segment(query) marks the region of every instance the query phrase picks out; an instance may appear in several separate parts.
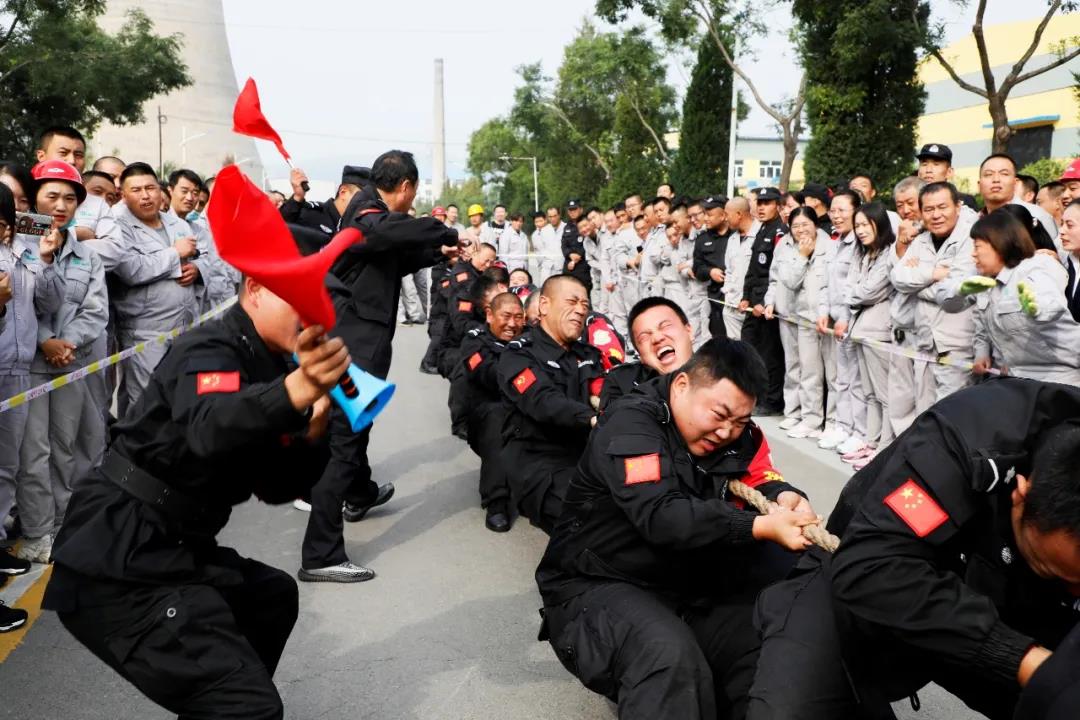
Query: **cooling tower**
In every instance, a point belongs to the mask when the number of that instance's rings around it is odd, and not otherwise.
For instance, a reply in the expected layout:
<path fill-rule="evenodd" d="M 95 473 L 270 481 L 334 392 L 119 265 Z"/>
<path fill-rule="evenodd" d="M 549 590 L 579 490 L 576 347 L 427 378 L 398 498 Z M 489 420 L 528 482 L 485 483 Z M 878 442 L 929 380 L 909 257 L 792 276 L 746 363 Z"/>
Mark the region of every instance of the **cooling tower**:
<path fill-rule="evenodd" d="M 90 141 L 92 156 L 116 155 L 129 163 L 140 159 L 157 168 L 159 155 L 158 106 L 167 120 L 161 127 L 162 156 L 166 166 L 191 168 L 205 177 L 216 173 L 230 155 L 257 184 L 262 184 L 263 168 L 254 141 L 232 132 L 232 109 L 239 91 L 232 65 L 221 0 L 160 0 L 150 3 L 127 0 L 111 0 L 99 23 L 107 32 L 114 33 L 120 28 L 129 9 L 141 8 L 153 22 L 155 34 L 164 36 L 179 32 L 183 37 L 182 55 L 194 84 L 186 88 L 148 100 L 143 107 L 146 121 L 138 125 L 118 126 L 104 124 Z"/>

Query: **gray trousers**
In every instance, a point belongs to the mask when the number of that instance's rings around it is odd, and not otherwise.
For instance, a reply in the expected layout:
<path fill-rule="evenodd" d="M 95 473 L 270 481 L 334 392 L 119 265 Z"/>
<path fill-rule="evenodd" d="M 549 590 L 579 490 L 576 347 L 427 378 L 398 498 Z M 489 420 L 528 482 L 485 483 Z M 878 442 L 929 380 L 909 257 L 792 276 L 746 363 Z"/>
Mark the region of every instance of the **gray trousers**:
<path fill-rule="evenodd" d="M 611 317 L 617 328 L 630 343 L 630 336 L 628 324 L 628 316 L 630 311 L 640 298 L 637 277 L 630 276 L 621 279 L 617 286 L 612 298 L 611 309 Z"/>
<path fill-rule="evenodd" d="M 789 417 L 801 418 L 801 405 L 799 395 L 800 373 L 800 363 L 798 346 L 799 340 L 799 328 L 795 324 L 781 320 L 779 324 L 780 339 L 784 357 L 785 370 L 783 387 L 784 409 L 784 416 Z"/>
<path fill-rule="evenodd" d="M 599 268 L 590 265 L 590 273 L 592 285 L 590 293 L 590 300 L 592 308 L 597 311 L 602 313 L 607 314 L 609 309 L 608 304 L 609 294 L 603 289 L 602 274 Z"/>
<path fill-rule="evenodd" d="M 737 340 L 741 339 L 742 328 L 745 320 L 745 314 L 736 310 L 731 309 L 725 306 L 723 313 L 724 320 L 727 337 L 733 340 Z"/>
<path fill-rule="evenodd" d="M 933 364 L 931 369 L 934 379 L 936 400 L 939 401 L 951 394 L 966 387 L 972 383 L 972 376 L 970 370 L 951 365 Z M 973 350 L 968 348 L 967 352 L 954 350 L 947 353 L 949 361 L 956 364 L 970 364 L 973 360 Z M 940 352 L 935 350 L 933 354 Z"/>
<path fill-rule="evenodd" d="M 699 289 L 692 289 L 690 295 L 691 307 L 689 311 L 691 314 L 690 318 L 694 331 L 693 349 L 697 350 L 712 337 L 710 327 L 712 304 L 709 300 L 705 287 L 701 285 Z"/>
<path fill-rule="evenodd" d="M 426 321 L 428 312 L 427 305 L 428 297 L 428 278 L 426 274 L 429 270 L 425 268 L 417 272 L 403 277 L 401 294 L 400 299 L 404 314 L 406 319 L 416 322 Z"/>
<path fill-rule="evenodd" d="M 910 426 L 916 417 L 932 405 L 936 398 L 936 390 L 932 372 L 928 363 L 900 355 L 893 355 L 890 359 L 888 382 L 888 413 L 893 433 L 898 436 Z M 918 352 L 913 331 L 907 331 L 904 340 L 900 343 L 899 347 L 909 351 Z"/>
<path fill-rule="evenodd" d="M 16 496 L 16 477 L 18 473 L 20 448 L 24 439 L 28 416 L 28 404 L 24 403 L 0 414 L 0 539 L 6 538 L 3 522 L 15 504 Z M 5 400 L 31 388 L 30 375 L 0 375 L 0 400 Z"/>
<path fill-rule="evenodd" d="M 142 342 L 148 342 L 144 351 L 125 360 L 121 365 L 118 393 L 118 416 L 122 418 L 137 401 L 148 384 L 154 370 L 164 356 L 168 347 L 168 343 L 149 342 L 164 331 L 156 330 L 119 330 L 118 335 L 118 343 L 123 350 Z"/>
<path fill-rule="evenodd" d="M 836 379 L 837 401 L 836 425 L 847 434 L 854 434 L 865 439 L 867 431 L 867 412 L 866 399 L 860 379 L 858 350 L 856 344 L 850 341 L 836 343 Z"/>
<path fill-rule="evenodd" d="M 798 389 L 802 420 L 805 424 L 819 429 L 825 421 L 831 425 L 835 421 L 837 400 L 836 381 L 835 341 L 829 336 L 825 336 L 812 329 L 798 327 L 798 349 L 800 372 Z"/>
<path fill-rule="evenodd" d="M 90 386 L 84 380 L 64 386 L 30 402 L 25 434 L 20 452 L 20 464 L 17 480 L 16 501 L 25 538 L 39 538 L 55 531 L 62 523 L 74 482 L 91 469 L 95 462 L 99 462 L 105 446 L 105 427 L 103 415 L 96 403 Z M 31 376 L 32 387 L 54 379 L 51 375 L 35 374 Z"/>
<path fill-rule="evenodd" d="M 889 384 L 888 379 L 891 355 L 879 349 L 866 345 L 859 345 L 859 368 L 862 387 L 867 406 L 867 432 L 865 439 L 880 449 L 889 444 L 894 438 L 889 412 Z"/>

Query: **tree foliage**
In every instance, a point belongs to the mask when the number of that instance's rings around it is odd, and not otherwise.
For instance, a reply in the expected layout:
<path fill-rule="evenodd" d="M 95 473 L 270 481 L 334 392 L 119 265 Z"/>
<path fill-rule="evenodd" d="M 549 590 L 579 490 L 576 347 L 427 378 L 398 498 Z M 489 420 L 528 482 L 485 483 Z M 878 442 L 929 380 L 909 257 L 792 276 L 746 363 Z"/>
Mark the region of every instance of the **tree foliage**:
<path fill-rule="evenodd" d="M 808 81 L 806 108 L 811 137 L 805 153 L 805 177 L 828 182 L 847 178 L 856 173 L 866 173 L 882 187 L 889 187 L 911 171 L 917 122 L 924 108 L 925 93 L 917 75 L 918 55 L 921 33 L 917 15 L 923 23 L 930 10 L 922 0 L 841 0 L 827 5 L 811 0 L 794 0 L 793 11 L 799 22 L 799 51 Z"/>
<path fill-rule="evenodd" d="M 160 37 L 153 33 L 153 24 L 141 10 L 130 11 L 122 28 L 114 35 L 106 34 L 96 22 L 106 9 L 104 0 L 0 0 L 0 157 L 31 158 L 39 131 L 52 124 L 73 125 L 89 136 L 103 121 L 126 124 L 143 121 L 142 106 L 147 99 L 192 83 L 181 57 L 181 36 Z"/>
<path fill-rule="evenodd" d="M 470 138 L 468 171 L 494 188 L 499 200 L 512 208 L 531 208 L 533 204 L 532 166 L 528 161 L 506 161 L 503 156 L 539 158 L 540 205 L 560 205 L 573 196 L 586 202 L 608 203 L 631 191 L 639 191 L 644 177 L 650 185 L 666 175 L 671 156 L 663 137 L 676 123 L 675 93 L 667 83 L 662 55 L 640 29 L 632 28 L 620 34 L 599 32 L 587 23 L 564 51 L 564 57 L 556 78 L 545 77 L 538 62 L 518 68 L 520 80 L 515 92 L 513 106 L 506 116 L 494 118 L 476 130 Z"/>
<path fill-rule="evenodd" d="M 1063 175 L 1066 165 L 1065 161 L 1051 158 L 1044 158 L 1028 164 L 1019 170 L 1019 174 L 1024 174 L 1032 176 L 1039 182 L 1040 186 L 1044 185 L 1052 181 L 1056 181 Z"/>

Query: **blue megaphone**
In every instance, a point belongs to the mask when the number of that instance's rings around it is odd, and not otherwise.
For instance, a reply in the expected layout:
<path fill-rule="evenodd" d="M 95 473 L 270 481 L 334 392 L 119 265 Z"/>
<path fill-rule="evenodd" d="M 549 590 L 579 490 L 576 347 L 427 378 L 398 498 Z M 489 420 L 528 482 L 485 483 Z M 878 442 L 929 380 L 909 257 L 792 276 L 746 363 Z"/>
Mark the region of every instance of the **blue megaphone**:
<path fill-rule="evenodd" d="M 384 381 L 360 369 L 354 364 L 350 364 L 346 374 L 341 377 L 338 383 L 330 392 L 331 397 L 345 413 L 354 432 L 359 432 L 368 426 L 390 401 L 396 389 L 395 384 Z"/>

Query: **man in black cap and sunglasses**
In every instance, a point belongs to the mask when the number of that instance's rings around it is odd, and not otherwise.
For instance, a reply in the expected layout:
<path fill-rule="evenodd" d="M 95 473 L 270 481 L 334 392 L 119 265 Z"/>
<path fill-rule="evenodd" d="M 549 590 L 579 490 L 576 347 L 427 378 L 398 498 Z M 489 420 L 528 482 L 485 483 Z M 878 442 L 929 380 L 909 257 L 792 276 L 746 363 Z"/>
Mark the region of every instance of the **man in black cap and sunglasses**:
<path fill-rule="evenodd" d="M 289 175 L 294 194 L 280 206 L 279 211 L 287 223 L 304 226 L 325 233 L 327 242 L 339 229 L 342 215 L 355 194 L 372 184 L 370 168 L 345 165 L 343 169 L 340 183 L 334 197 L 322 203 L 306 200 L 306 190 L 307 176 L 300 168 L 293 168 Z"/>
<path fill-rule="evenodd" d="M 954 169 L 952 165 L 953 153 L 948 146 L 937 143 L 931 143 L 922 146 L 917 156 L 918 164 L 918 177 L 928 184 L 936 182 L 954 182 Z M 972 195 L 960 193 L 961 202 L 974 210 L 979 210 L 976 200 Z"/>

